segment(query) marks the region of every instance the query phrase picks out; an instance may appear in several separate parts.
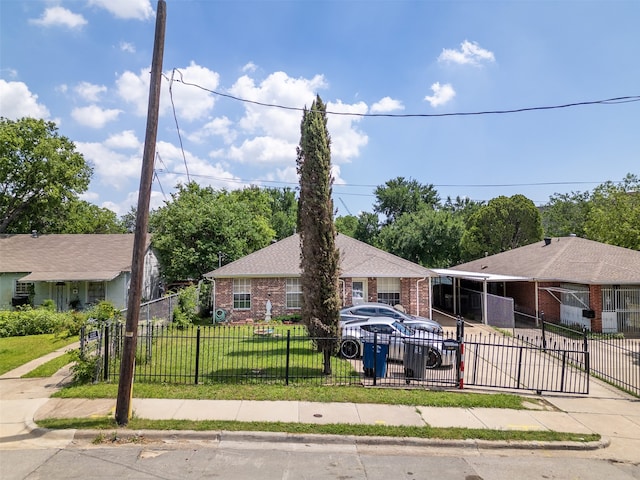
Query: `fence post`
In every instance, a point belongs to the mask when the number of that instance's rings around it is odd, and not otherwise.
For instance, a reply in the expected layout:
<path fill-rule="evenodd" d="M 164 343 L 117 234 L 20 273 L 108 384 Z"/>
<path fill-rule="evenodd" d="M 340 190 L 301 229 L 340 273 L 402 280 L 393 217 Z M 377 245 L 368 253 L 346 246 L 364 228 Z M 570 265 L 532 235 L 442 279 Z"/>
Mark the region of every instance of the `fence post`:
<path fill-rule="evenodd" d="M 458 315 L 456 323 L 456 339 L 458 343 L 458 347 L 456 352 L 457 368 L 457 372 L 458 388 L 463 390 L 464 382 L 464 322 L 462 316 Z"/>
<path fill-rule="evenodd" d="M 546 333 L 544 316 L 544 312 L 542 311 L 541 310 L 540 316 L 541 318 L 542 332 L 543 352 L 546 352 L 547 345 L 546 338 Z"/>
<path fill-rule="evenodd" d="M 199 372 L 200 349 L 200 343 L 201 333 L 200 326 L 198 326 L 197 329 L 196 338 L 195 369 L 195 385 L 198 385 L 199 379 L 198 380 Z"/>
<path fill-rule="evenodd" d="M 80 332 L 80 358 L 84 358 L 86 339 L 86 326 L 82 325 Z"/>
<path fill-rule="evenodd" d="M 588 339 L 587 332 L 585 327 L 583 327 L 583 347 L 585 362 L 586 381 L 587 381 L 586 389 L 586 393 L 589 394 L 590 378 L 590 355 L 588 343 Z"/>
<path fill-rule="evenodd" d="M 290 330 L 287 330 L 286 350 L 285 369 L 285 385 L 289 386 L 289 378 L 290 356 Z"/>
<path fill-rule="evenodd" d="M 373 355 L 373 385 L 376 386 L 377 382 L 377 355 L 378 335 L 376 331 L 374 334 Z"/>
<path fill-rule="evenodd" d="M 105 324 L 103 327 L 104 333 L 103 338 L 104 336 L 104 347 L 103 380 L 106 381 L 108 380 L 109 372 L 109 325 Z"/>

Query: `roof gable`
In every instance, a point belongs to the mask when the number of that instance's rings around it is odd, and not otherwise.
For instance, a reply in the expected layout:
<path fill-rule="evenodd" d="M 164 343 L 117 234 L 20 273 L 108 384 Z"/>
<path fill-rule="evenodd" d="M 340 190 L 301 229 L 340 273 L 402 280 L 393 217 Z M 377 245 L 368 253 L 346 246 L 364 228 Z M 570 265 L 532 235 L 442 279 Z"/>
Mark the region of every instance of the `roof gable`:
<path fill-rule="evenodd" d="M 341 277 L 387 277 L 420 278 L 431 276 L 431 272 L 425 268 L 343 234 L 338 234 L 336 238 L 336 246 L 340 252 L 341 258 Z M 300 239 L 298 234 L 293 235 L 206 274 L 206 278 L 266 277 L 296 277 L 300 275 Z"/>
<path fill-rule="evenodd" d="M 0 273 L 31 273 L 26 280 L 51 280 L 54 276 L 58 280 L 108 280 L 114 278 L 122 272 L 130 271 L 134 239 L 134 234 L 55 234 L 34 236 L 26 234 L 22 235 L 0 235 Z M 151 240 L 147 237 L 147 246 Z"/>
<path fill-rule="evenodd" d="M 496 274 L 529 277 L 536 280 L 570 282 L 588 284 L 631 284 L 640 283 L 640 252 L 577 237 L 561 237 L 552 239 L 549 245 L 542 241 L 452 267 L 451 269 L 486 274 Z"/>

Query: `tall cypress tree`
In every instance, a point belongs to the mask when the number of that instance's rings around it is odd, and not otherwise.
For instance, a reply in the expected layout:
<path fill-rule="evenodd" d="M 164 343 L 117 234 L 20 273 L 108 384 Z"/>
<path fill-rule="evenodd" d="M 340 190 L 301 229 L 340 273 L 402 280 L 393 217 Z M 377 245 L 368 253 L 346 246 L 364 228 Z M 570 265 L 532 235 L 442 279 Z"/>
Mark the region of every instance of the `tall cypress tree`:
<path fill-rule="evenodd" d="M 300 144 L 297 149 L 297 170 L 300 177 L 300 190 L 297 222 L 301 245 L 301 287 L 303 296 L 302 309 L 302 317 L 311 335 L 318 338 L 317 344 L 324 357 L 324 374 L 331 374 L 331 357 L 337 348 L 340 303 L 338 283 L 339 275 L 339 253 L 335 245 L 336 232 L 333 220 L 333 203 L 331 197 L 332 188 L 330 138 L 327 128 L 326 106 L 318 95 L 309 110 L 305 108 L 301 125 L 301 135 Z"/>

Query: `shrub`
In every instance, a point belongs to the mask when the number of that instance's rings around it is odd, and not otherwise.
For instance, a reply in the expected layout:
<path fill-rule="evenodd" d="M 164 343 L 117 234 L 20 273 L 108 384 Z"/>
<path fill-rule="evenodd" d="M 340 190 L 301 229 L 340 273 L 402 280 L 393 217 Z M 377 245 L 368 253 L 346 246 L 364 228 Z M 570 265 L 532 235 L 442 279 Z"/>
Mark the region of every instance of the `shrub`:
<path fill-rule="evenodd" d="M 71 367 L 71 370 L 73 374 L 73 382 L 77 384 L 83 384 L 96 381 L 98 376 L 101 358 L 94 353 L 82 353 L 79 349 L 75 349 L 68 352 L 71 356 L 74 363 Z"/>
<path fill-rule="evenodd" d="M 190 286 L 183 289 L 178 293 L 178 301 L 173 313 L 173 325 L 179 328 L 183 328 L 190 324 L 191 324 L 198 320 L 198 292 L 196 286 Z"/>

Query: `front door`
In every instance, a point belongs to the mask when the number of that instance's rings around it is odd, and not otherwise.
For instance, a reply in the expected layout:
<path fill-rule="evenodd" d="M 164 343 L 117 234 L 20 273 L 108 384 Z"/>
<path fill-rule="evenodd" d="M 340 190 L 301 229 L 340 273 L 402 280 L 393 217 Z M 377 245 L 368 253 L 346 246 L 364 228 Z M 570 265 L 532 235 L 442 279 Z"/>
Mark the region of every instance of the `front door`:
<path fill-rule="evenodd" d="M 61 312 L 62 311 L 66 311 L 68 308 L 67 303 L 66 284 L 63 282 L 57 282 L 55 285 L 55 294 L 57 311 Z"/>
<path fill-rule="evenodd" d="M 353 279 L 352 284 L 352 305 L 360 304 L 366 302 L 367 296 L 367 283 L 366 279 Z"/>

